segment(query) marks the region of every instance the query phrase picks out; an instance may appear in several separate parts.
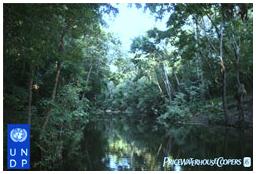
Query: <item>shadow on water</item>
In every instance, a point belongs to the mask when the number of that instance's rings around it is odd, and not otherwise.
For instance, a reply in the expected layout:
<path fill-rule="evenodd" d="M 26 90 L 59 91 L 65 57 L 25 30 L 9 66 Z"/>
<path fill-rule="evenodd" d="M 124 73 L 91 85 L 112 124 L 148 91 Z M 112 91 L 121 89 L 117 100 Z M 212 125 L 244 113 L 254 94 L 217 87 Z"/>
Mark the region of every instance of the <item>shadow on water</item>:
<path fill-rule="evenodd" d="M 89 159 L 87 160 L 93 162 L 95 166 L 100 167 L 95 164 L 104 164 L 107 170 L 252 170 L 252 167 L 243 168 L 243 162 L 240 166 L 234 165 L 229 165 L 221 167 L 213 166 L 180 166 L 170 165 L 167 167 L 163 167 L 164 156 L 170 159 L 186 159 L 190 158 L 199 159 L 212 159 L 220 157 L 227 159 L 241 159 L 242 163 L 244 157 L 252 157 L 252 129 L 243 130 L 239 129 L 222 127 L 210 127 L 194 125 L 172 126 L 168 130 L 158 129 L 154 129 L 154 127 L 147 123 L 130 119 L 125 119 L 125 117 L 115 117 L 118 119 L 112 119 L 97 124 L 102 124 L 102 129 L 106 138 L 107 136 L 108 147 L 105 152 L 103 159 Z M 101 148 L 96 146 L 98 143 L 102 144 L 102 142 L 83 142 L 88 144 L 93 143 L 86 149 L 90 149 L 90 154 L 98 156 L 102 156 L 104 152 L 102 151 L 97 151 Z M 100 136 L 94 131 L 95 136 Z M 98 171 L 103 168 L 97 168 Z"/>
<path fill-rule="evenodd" d="M 63 151 L 63 155 L 64 163 L 62 167 L 62 170 L 68 170 L 68 171 L 76 169 L 77 170 L 96 171 L 107 170 L 105 162 L 103 160 L 107 151 L 107 140 L 104 136 L 103 132 L 101 128 L 102 125 L 95 122 L 89 122 L 83 130 L 81 142 L 76 146 L 78 150 L 70 150 L 70 149 L 75 146 L 72 145 L 72 140 L 66 144 L 65 145 Z"/>
<path fill-rule="evenodd" d="M 92 122 L 87 125 L 83 132 L 83 138 L 81 142 L 81 152 L 85 157 L 84 159 L 83 157 L 82 163 L 86 166 L 86 170 L 106 170 L 106 168 L 103 159 L 106 153 L 107 141 L 104 136 L 102 132 L 99 128 L 97 124 L 94 122 Z"/>

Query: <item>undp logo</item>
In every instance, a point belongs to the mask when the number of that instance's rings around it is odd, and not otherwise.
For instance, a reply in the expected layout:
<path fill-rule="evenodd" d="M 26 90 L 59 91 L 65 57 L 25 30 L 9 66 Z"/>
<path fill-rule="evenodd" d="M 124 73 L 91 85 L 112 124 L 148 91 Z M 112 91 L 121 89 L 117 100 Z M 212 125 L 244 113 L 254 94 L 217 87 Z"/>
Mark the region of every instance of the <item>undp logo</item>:
<path fill-rule="evenodd" d="M 24 142 L 27 138 L 27 131 L 25 129 L 19 128 L 15 128 L 11 130 L 10 135 L 11 140 L 15 142 Z"/>
<path fill-rule="evenodd" d="M 13 169 L 30 169 L 30 125 L 28 124 L 8 124 L 8 133 L 7 152 L 7 168 L 12 170 Z"/>

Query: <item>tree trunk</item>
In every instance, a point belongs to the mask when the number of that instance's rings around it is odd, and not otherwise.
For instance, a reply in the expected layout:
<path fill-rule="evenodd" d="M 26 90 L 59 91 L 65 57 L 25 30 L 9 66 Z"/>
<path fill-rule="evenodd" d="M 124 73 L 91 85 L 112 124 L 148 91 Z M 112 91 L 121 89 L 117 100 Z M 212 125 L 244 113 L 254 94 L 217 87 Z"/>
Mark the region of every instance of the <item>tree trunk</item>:
<path fill-rule="evenodd" d="M 54 101 L 55 100 L 57 88 L 59 80 L 60 73 L 61 67 L 61 63 L 59 62 L 57 62 L 56 71 L 57 69 L 56 73 L 55 82 L 52 94 L 52 101 Z"/>
<path fill-rule="evenodd" d="M 223 84 L 222 89 L 222 94 L 223 106 L 224 116 L 225 124 L 226 126 L 229 122 L 229 118 L 227 106 L 227 101 L 226 92 L 227 94 L 226 88 L 227 84 L 226 86 L 226 72 L 225 69 L 222 73 L 222 78 L 223 76 L 222 81 L 222 86 Z"/>
<path fill-rule="evenodd" d="M 243 109 L 244 97 L 245 89 L 243 84 L 240 84 L 240 86 L 238 88 L 236 100 L 237 100 L 237 104 L 239 112 L 239 120 L 238 120 L 240 125 L 242 125 L 244 121 L 244 107 Z"/>
<path fill-rule="evenodd" d="M 172 93 L 171 84 L 170 84 L 166 68 L 165 67 L 164 63 L 162 63 L 162 68 L 163 76 L 163 80 L 165 85 L 166 91 L 170 101 L 172 100 Z"/>
<path fill-rule="evenodd" d="M 240 79 L 240 44 L 239 42 L 237 43 L 234 33 L 233 34 L 232 32 L 233 47 L 236 59 L 236 73 L 237 89 L 237 93 L 235 99 L 236 97 L 237 102 L 237 106 L 239 113 L 239 124 L 242 124 L 244 121 L 244 113 L 243 102 L 244 96 L 246 93 L 246 91 L 244 86 L 241 82 Z M 234 29 L 232 25 L 233 33 L 234 31 Z"/>
<path fill-rule="evenodd" d="M 60 73 L 61 67 L 61 65 L 59 61 L 57 64 L 56 70 L 57 70 L 56 74 L 54 87 L 53 89 L 52 96 L 51 100 L 54 101 L 56 96 L 57 87 L 58 85 Z M 42 130 L 44 131 L 48 123 L 50 117 L 51 107 L 47 112 L 45 121 L 43 125 Z"/>
<path fill-rule="evenodd" d="M 223 106 L 224 116 L 225 124 L 226 126 L 229 122 L 229 118 L 227 106 L 227 102 L 226 93 L 227 93 L 226 88 L 227 84 L 226 83 L 227 76 L 226 78 L 226 69 L 223 59 L 223 33 L 224 27 L 224 23 L 223 20 L 221 24 L 220 39 L 220 51 L 219 49 L 220 53 L 220 62 L 222 77 L 222 96 Z"/>
<path fill-rule="evenodd" d="M 236 66 L 236 71 L 237 87 L 237 98 L 236 96 L 238 106 L 239 114 L 239 123 L 241 124 L 244 120 L 244 116 L 243 101 L 245 90 L 244 85 L 241 84 L 240 79 L 239 59 L 239 55 L 235 56 L 237 57 Z"/>
<path fill-rule="evenodd" d="M 177 86 L 177 91 L 180 91 L 180 82 L 177 75 L 175 71 L 175 70 L 174 68 L 173 72 Z"/>
<path fill-rule="evenodd" d="M 200 53 L 201 52 L 200 41 L 200 36 L 198 20 L 196 18 L 195 20 L 196 25 L 195 28 L 195 35 L 196 45 L 196 49 L 199 50 L 195 52 L 196 59 L 197 63 L 197 75 L 198 81 L 199 79 L 201 83 L 201 87 L 202 89 L 200 93 L 202 94 L 200 95 L 202 100 L 206 99 L 205 98 L 206 85 L 205 85 L 203 69 L 203 58 Z"/>
<path fill-rule="evenodd" d="M 87 89 L 88 85 L 91 73 L 93 65 L 92 62 L 91 62 L 88 74 L 87 73 L 86 83 L 86 87 Z M 85 96 L 85 92 L 83 92 L 82 95 L 82 100 Z"/>
<path fill-rule="evenodd" d="M 163 95 L 164 97 L 163 91 L 160 85 L 159 80 L 158 71 L 156 67 L 154 69 L 156 79 L 156 83 L 158 87 L 159 91 L 162 97 Z"/>
<path fill-rule="evenodd" d="M 31 124 L 32 110 L 32 96 L 33 90 L 32 92 L 33 84 L 33 71 L 31 67 L 31 72 L 29 82 L 29 94 L 28 109 L 28 124 Z"/>
<path fill-rule="evenodd" d="M 61 62 L 59 61 L 57 61 L 56 68 L 56 73 L 54 86 L 51 98 L 52 102 L 55 100 L 57 88 L 59 81 L 60 72 L 61 68 Z M 64 51 L 64 37 L 66 28 L 64 28 L 62 33 L 61 36 L 58 49 L 59 53 L 63 53 Z M 42 131 L 44 131 L 48 123 L 50 116 L 51 108 L 49 108 L 46 114 L 46 118 L 42 128 Z"/>
<path fill-rule="evenodd" d="M 88 88 L 88 84 L 89 82 L 90 76 L 92 69 L 93 66 L 92 63 L 91 63 L 89 71 L 87 76 L 86 83 L 86 84 Z"/>

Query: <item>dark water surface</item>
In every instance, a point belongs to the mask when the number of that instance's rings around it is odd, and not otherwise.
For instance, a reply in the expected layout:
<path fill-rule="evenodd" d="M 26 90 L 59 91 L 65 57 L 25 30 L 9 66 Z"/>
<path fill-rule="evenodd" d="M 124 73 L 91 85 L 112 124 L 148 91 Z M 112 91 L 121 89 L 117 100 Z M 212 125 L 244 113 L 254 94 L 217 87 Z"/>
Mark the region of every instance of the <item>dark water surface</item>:
<path fill-rule="evenodd" d="M 221 126 L 186 125 L 174 126 L 167 128 L 152 126 L 156 124 L 144 121 L 139 121 L 135 119 L 128 119 L 124 116 L 113 115 L 110 120 L 97 122 L 97 128 L 101 133 L 105 140 L 105 144 L 101 146 L 104 147 L 104 155 L 102 158 L 102 162 L 105 170 L 252 170 L 252 167 L 244 167 L 244 157 L 250 157 L 252 162 L 253 146 L 252 129 L 243 129 L 229 128 Z M 168 157 L 169 160 L 176 159 L 211 159 L 218 158 L 220 163 L 222 158 L 227 159 L 234 159 L 231 163 L 234 165 L 223 165 L 222 167 L 205 165 L 197 165 L 193 166 L 185 165 L 178 165 L 170 164 L 163 167 L 164 157 Z M 100 136 L 96 136 L 95 140 Z M 98 148 L 100 146 L 94 146 Z M 95 149 L 90 150 L 95 151 Z"/>

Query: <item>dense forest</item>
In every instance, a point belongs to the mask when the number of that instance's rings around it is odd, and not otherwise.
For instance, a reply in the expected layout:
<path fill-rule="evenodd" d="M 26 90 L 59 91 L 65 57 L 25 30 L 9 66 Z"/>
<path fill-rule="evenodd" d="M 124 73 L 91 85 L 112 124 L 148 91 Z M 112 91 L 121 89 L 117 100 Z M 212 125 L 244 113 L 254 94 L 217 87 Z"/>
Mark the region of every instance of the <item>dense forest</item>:
<path fill-rule="evenodd" d="M 177 166 L 163 167 L 162 163 L 165 156 L 173 158 L 209 158 L 221 156 L 232 158 L 252 157 L 252 146 L 253 62 L 253 11 L 252 4 L 129 4 L 130 8 L 149 12 L 155 20 L 161 20 L 167 15 L 166 30 L 149 27 L 148 31 L 133 39 L 129 52 L 124 54 L 121 48 L 122 43 L 114 33 L 107 32 L 108 23 L 104 20 L 104 16 L 118 16 L 118 6 L 111 4 L 4 4 L 4 53 L 3 57 L 4 71 L 4 89 L 3 93 L 4 113 L 4 154 L 6 154 L 6 129 L 8 123 L 31 123 L 31 170 L 179 170 Z M 201 166 L 194 167 L 186 166 L 180 170 L 253 170 L 239 166 L 226 166 L 222 168 Z M 115 65 L 116 71 L 110 67 Z"/>

